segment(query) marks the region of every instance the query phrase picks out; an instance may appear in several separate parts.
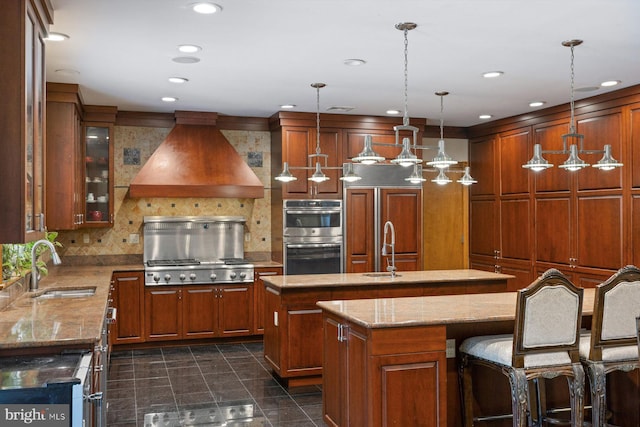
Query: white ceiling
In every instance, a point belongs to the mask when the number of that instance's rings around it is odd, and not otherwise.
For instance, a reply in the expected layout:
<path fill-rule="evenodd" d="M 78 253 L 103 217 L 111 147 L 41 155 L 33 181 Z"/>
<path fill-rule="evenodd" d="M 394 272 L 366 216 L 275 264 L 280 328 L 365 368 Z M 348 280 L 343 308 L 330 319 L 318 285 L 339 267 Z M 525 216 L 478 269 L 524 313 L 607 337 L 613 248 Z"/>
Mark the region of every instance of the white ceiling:
<path fill-rule="evenodd" d="M 296 104 L 294 111 L 316 112 L 316 92 L 309 84 L 323 81 L 327 86 L 319 92 L 321 112 L 332 106 L 355 106 L 349 114 L 384 115 L 387 108 L 404 109 L 403 33 L 394 27 L 399 22 L 416 22 L 418 27 L 408 33 L 408 110 L 411 117 L 428 117 L 430 125 L 440 123 L 440 100 L 433 92 L 447 90 L 451 94 L 444 98 L 444 120 L 446 126 L 470 126 L 481 122 L 477 115 L 487 113 L 497 119 L 531 111 L 529 101 L 546 100 L 546 107 L 566 103 L 570 98 L 570 50 L 560 44 L 564 40 L 578 38 L 585 42 L 575 49 L 575 88 L 593 87 L 611 79 L 623 81 L 618 87 L 576 93 L 576 100 L 640 83 L 640 0 L 213 0 L 224 9 L 215 15 L 197 15 L 188 6 L 196 0 L 51 0 L 55 10 L 52 31 L 69 34 L 70 39 L 64 42 L 47 42 L 47 81 L 79 84 L 86 104 L 117 106 L 119 110 L 170 112 L 176 110 L 217 112 L 223 115 L 269 117 L 284 103 Z M 196 64 L 173 63 L 179 44 L 197 44 L 204 49 L 194 55 L 202 60 Z M 506 73 L 499 79 L 483 79 L 481 73 L 498 69 Z M 344 59 L 361 58 L 368 62 L 356 68 L 343 65 Z M 182 86 L 167 82 L 168 76 L 185 76 L 190 81 Z M 174 103 L 161 102 L 162 95 L 180 98 Z M 55 70 L 76 70 L 77 74 Z"/>

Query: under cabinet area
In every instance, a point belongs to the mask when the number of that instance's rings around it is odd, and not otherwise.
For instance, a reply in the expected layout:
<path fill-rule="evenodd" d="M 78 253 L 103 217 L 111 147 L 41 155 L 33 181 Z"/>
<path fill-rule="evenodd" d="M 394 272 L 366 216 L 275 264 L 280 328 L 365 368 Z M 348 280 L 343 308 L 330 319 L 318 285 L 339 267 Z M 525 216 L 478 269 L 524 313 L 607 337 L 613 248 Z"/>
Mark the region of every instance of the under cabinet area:
<path fill-rule="evenodd" d="M 147 341 L 156 341 L 207 338 L 234 336 L 247 336 L 253 334 L 253 285 L 232 285 L 210 286 L 151 286 L 145 288 L 145 336 Z"/>

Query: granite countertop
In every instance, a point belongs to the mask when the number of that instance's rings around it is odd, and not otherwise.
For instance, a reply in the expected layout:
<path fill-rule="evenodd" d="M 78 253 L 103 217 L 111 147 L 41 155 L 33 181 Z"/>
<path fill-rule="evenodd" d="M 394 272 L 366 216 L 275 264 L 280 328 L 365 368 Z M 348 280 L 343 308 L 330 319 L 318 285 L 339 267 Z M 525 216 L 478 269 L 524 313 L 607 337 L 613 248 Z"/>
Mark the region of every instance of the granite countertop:
<path fill-rule="evenodd" d="M 34 292 L 25 291 L 8 306 L 0 311 L 0 351 L 7 349 L 30 348 L 51 346 L 80 345 L 93 346 L 100 338 L 106 310 L 112 271 L 142 271 L 142 265 L 92 266 L 68 266 L 64 265 L 49 267 L 49 274 L 41 279 L 38 290 Z M 95 286 L 95 295 L 89 297 L 71 298 L 38 299 L 34 297 L 50 289 L 75 288 L 85 288 Z M 19 283 L 11 286 L 24 286 Z"/>
<path fill-rule="evenodd" d="M 488 321 L 507 321 L 515 319 L 517 293 L 513 292 L 502 293 L 395 298 L 346 300 L 317 302 L 317 305 L 325 311 L 339 316 L 344 319 L 371 329 L 407 326 L 419 326 L 472 323 Z M 583 299 L 583 316 L 592 314 L 595 293 L 594 289 L 585 289 Z"/>
<path fill-rule="evenodd" d="M 471 269 L 460 269 L 458 270 L 439 270 L 398 272 L 395 278 L 391 278 L 387 273 L 352 273 L 330 274 L 272 276 L 263 278 L 267 285 L 280 290 L 326 287 L 401 284 L 440 282 L 469 282 L 500 279 L 505 280 L 513 278 L 514 276 Z"/>

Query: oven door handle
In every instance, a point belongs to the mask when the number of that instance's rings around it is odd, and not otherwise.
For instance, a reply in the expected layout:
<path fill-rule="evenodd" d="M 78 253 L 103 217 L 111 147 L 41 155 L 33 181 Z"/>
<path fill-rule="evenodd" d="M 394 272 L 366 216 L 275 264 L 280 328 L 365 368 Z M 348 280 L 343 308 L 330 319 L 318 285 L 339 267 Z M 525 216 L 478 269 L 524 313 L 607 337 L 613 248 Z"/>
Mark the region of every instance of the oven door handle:
<path fill-rule="evenodd" d="M 292 210 L 286 209 L 285 214 L 307 215 L 318 214 L 329 214 L 340 213 L 341 211 L 340 209 L 334 210 Z"/>
<path fill-rule="evenodd" d="M 319 243 L 315 244 L 311 243 L 307 244 L 288 244 L 287 242 L 286 247 L 296 249 L 301 248 L 330 248 L 337 247 L 337 248 L 341 247 L 341 243 Z"/>

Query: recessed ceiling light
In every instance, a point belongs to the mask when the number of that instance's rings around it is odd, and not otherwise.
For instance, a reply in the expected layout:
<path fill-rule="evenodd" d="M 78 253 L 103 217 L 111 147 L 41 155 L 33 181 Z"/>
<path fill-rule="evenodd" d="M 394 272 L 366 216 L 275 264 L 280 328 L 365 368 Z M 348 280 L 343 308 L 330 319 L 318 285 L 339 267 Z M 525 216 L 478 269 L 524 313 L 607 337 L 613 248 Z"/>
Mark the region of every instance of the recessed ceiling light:
<path fill-rule="evenodd" d="M 67 34 L 55 32 L 50 32 L 46 38 L 45 39 L 45 40 L 52 41 L 62 41 L 66 40 L 70 38 Z"/>
<path fill-rule="evenodd" d="M 575 88 L 575 92 L 591 92 L 599 90 L 599 87 L 595 86 L 584 86 L 586 87 Z"/>
<path fill-rule="evenodd" d="M 161 98 L 163 102 L 175 102 L 179 99 L 175 97 L 163 97 Z"/>
<path fill-rule="evenodd" d="M 543 101 L 532 101 L 534 102 L 530 102 L 529 105 L 531 107 L 539 107 L 545 104 L 547 102 Z"/>
<path fill-rule="evenodd" d="M 617 80 L 608 80 L 610 81 L 605 81 L 601 83 L 601 86 L 604 87 L 609 87 L 617 85 L 621 83 L 621 81 Z"/>
<path fill-rule="evenodd" d="M 279 106 L 281 107 L 279 108 L 284 109 L 292 109 L 296 107 L 296 105 L 294 104 L 284 104 Z"/>
<path fill-rule="evenodd" d="M 366 64 L 366 62 L 365 60 L 352 58 L 353 59 L 347 59 L 343 61 L 344 64 L 348 66 L 360 66 Z"/>
<path fill-rule="evenodd" d="M 201 60 L 200 59 L 196 57 L 187 56 L 183 56 L 179 57 L 175 57 L 171 60 L 177 63 L 188 64 L 197 63 Z"/>
<path fill-rule="evenodd" d="M 172 83 L 180 84 L 188 82 L 188 80 L 187 78 L 179 77 L 171 77 L 167 79 L 169 80 L 168 81 Z"/>
<path fill-rule="evenodd" d="M 199 46 L 195 45 L 183 44 L 185 45 L 180 45 L 178 46 L 178 50 L 183 53 L 194 53 L 199 51 L 203 49 Z"/>
<path fill-rule="evenodd" d="M 332 107 L 328 107 L 326 111 L 339 112 L 348 112 L 356 108 L 352 106 L 330 106 Z"/>
<path fill-rule="evenodd" d="M 80 75 L 80 72 L 78 70 L 70 69 L 57 69 L 56 68 L 55 73 L 66 76 L 76 76 Z"/>
<path fill-rule="evenodd" d="M 486 72 L 481 75 L 485 78 L 494 78 L 502 76 L 505 73 L 501 71 L 489 71 L 491 72 Z"/>
<path fill-rule="evenodd" d="M 479 119 L 486 120 L 492 118 L 493 116 L 489 114 L 481 114 L 480 116 L 479 114 Z"/>
<path fill-rule="evenodd" d="M 216 4 L 207 2 L 198 2 L 200 3 L 195 3 L 191 5 L 192 9 L 196 12 L 202 14 L 213 14 L 222 11 L 222 7 Z"/>
<path fill-rule="evenodd" d="M 398 110 L 391 109 L 386 111 L 386 114 L 391 115 L 398 115 L 402 113 L 400 112 L 402 111 Z"/>

